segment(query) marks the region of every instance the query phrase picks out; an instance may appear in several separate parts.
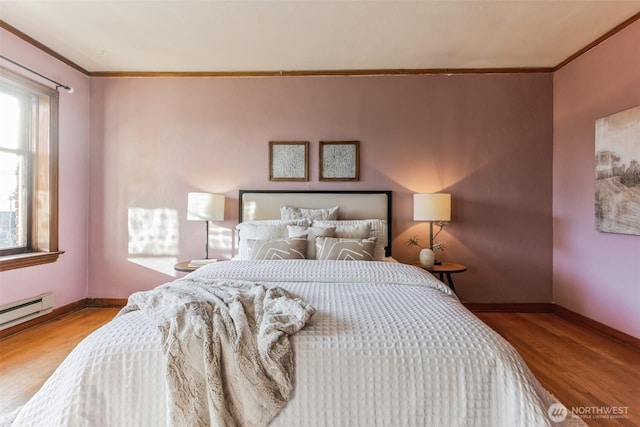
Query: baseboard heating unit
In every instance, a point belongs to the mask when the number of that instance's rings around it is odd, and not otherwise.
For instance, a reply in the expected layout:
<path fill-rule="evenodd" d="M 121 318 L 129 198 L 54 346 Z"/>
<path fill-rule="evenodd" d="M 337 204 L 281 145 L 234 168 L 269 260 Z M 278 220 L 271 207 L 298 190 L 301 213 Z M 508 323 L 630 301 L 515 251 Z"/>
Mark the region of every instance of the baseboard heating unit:
<path fill-rule="evenodd" d="M 34 297 L 14 302 L 0 307 L 0 330 L 13 326 L 51 312 L 53 304 L 53 293 L 45 293 Z"/>

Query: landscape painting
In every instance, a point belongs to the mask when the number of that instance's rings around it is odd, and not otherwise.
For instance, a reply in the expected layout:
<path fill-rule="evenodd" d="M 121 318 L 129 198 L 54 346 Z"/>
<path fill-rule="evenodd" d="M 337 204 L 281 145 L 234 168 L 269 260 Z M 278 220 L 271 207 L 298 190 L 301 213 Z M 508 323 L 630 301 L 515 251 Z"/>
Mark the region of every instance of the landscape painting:
<path fill-rule="evenodd" d="M 595 210 L 596 229 L 601 232 L 640 235 L 640 106 L 639 106 L 596 120 L 595 126 L 595 142 L 596 154 L 595 173 L 596 177 Z"/>

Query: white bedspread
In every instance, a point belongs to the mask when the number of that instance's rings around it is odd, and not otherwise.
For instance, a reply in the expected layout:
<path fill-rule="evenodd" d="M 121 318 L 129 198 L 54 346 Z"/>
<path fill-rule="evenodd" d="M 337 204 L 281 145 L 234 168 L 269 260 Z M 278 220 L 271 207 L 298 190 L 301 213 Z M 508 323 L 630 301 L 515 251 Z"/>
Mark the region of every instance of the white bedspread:
<path fill-rule="evenodd" d="M 254 282 L 225 279 L 203 281 L 187 277 L 148 291 L 135 293 L 129 297 L 127 306 L 120 312 L 120 316 L 140 309 L 161 333 L 162 350 L 166 361 L 167 406 L 171 425 L 192 427 L 213 425 L 262 427 L 268 425 L 289 399 L 292 389 L 293 351 L 288 337 L 301 329 L 316 310 L 278 287 L 267 288 Z"/>
<path fill-rule="evenodd" d="M 273 427 L 342 426 L 439 426 L 554 426 L 546 411 L 555 400 L 539 384 L 513 348 L 503 339 L 463 307 L 446 286 L 421 269 L 397 263 L 296 260 L 292 261 L 236 261 L 211 264 L 191 274 L 190 278 L 200 281 L 216 278 L 230 278 L 261 282 L 268 286 L 279 286 L 310 303 L 317 311 L 306 327 L 291 338 L 296 356 L 293 397 L 272 423 Z M 37 394 L 20 413 L 14 425 L 53 426 L 167 426 L 166 390 L 159 334 L 140 312 L 132 312 L 116 319 L 95 332 L 76 348 Z"/>

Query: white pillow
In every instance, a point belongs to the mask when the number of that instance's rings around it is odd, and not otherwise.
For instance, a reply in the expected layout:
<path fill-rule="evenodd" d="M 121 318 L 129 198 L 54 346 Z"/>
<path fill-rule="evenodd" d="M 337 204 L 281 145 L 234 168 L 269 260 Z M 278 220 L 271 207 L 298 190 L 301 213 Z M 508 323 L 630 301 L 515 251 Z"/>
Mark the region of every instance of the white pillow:
<path fill-rule="evenodd" d="M 336 237 L 341 238 L 376 238 L 376 243 L 374 253 L 374 260 L 384 260 L 386 254 L 385 249 L 389 243 L 387 239 L 387 221 L 380 219 L 366 219 L 362 220 L 337 220 L 333 221 L 325 220 L 314 220 L 312 226 L 327 227 L 336 226 Z M 358 233 L 363 231 L 369 226 L 369 233 L 363 235 Z"/>
<path fill-rule="evenodd" d="M 248 239 L 257 240 L 269 240 L 279 238 L 288 238 L 287 225 L 310 226 L 310 220 L 304 220 L 265 220 L 247 221 L 239 224 L 235 227 L 238 232 L 239 241 L 238 248 L 238 255 L 235 259 L 244 260 L 249 260 L 249 251 L 247 243 Z"/>
<path fill-rule="evenodd" d="M 338 219 L 339 205 L 331 208 L 299 208 L 286 205 L 280 206 L 281 219 L 284 220 L 307 219 L 312 220 L 334 220 Z"/>
<path fill-rule="evenodd" d="M 375 238 L 367 239 L 338 238 L 322 237 L 318 237 L 316 241 L 317 259 L 322 260 L 344 260 L 369 261 L 373 260 L 375 245 Z"/>
<path fill-rule="evenodd" d="M 290 238 L 301 237 L 305 237 L 308 243 L 306 255 L 308 259 L 316 259 L 316 237 L 336 237 L 336 227 L 309 227 L 289 225 L 287 227 L 288 231 L 288 235 Z"/>

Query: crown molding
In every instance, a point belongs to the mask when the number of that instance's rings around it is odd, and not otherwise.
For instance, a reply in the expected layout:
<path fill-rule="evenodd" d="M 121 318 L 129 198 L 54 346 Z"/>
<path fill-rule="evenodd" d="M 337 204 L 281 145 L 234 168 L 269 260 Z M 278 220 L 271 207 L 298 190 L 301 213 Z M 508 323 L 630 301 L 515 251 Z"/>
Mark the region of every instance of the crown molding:
<path fill-rule="evenodd" d="M 591 43 L 575 53 L 557 65 L 552 69 L 553 72 L 557 71 L 570 63 L 590 50 L 611 37 L 619 32 L 636 21 L 640 20 L 640 12 L 639 12 L 615 27 Z"/>
<path fill-rule="evenodd" d="M 69 66 L 79 71 L 84 74 L 89 76 L 90 72 L 77 64 L 71 61 L 65 57 L 59 54 L 42 43 L 36 40 L 14 27 L 2 20 L 0 20 L 0 28 L 1 28 L 13 34 L 24 41 L 41 50 L 51 56 L 59 60 Z"/>
<path fill-rule="evenodd" d="M 503 74 L 526 73 L 551 73 L 554 68 L 548 68 L 483 68 L 461 69 L 377 69 L 355 70 L 312 70 L 246 71 L 197 72 L 181 71 L 170 72 L 136 71 L 126 71 L 116 72 L 102 71 L 88 73 L 93 77 L 268 77 L 315 76 L 374 76 L 423 75 L 449 75 L 472 74 Z"/>
<path fill-rule="evenodd" d="M 473 74 L 503 74 L 526 73 L 552 73 L 560 69 L 601 43 L 640 19 L 639 12 L 612 29 L 602 36 L 553 67 L 510 68 L 428 69 L 382 69 L 360 70 L 308 70 L 244 71 L 221 71 L 217 72 L 211 71 L 196 72 L 184 71 L 177 72 L 127 71 L 89 71 L 63 56 L 4 21 L 0 19 L 0 27 L 69 66 L 90 77 L 264 77 L 287 76 L 377 76 L 388 75 L 392 76 L 403 75 L 450 75 Z"/>

